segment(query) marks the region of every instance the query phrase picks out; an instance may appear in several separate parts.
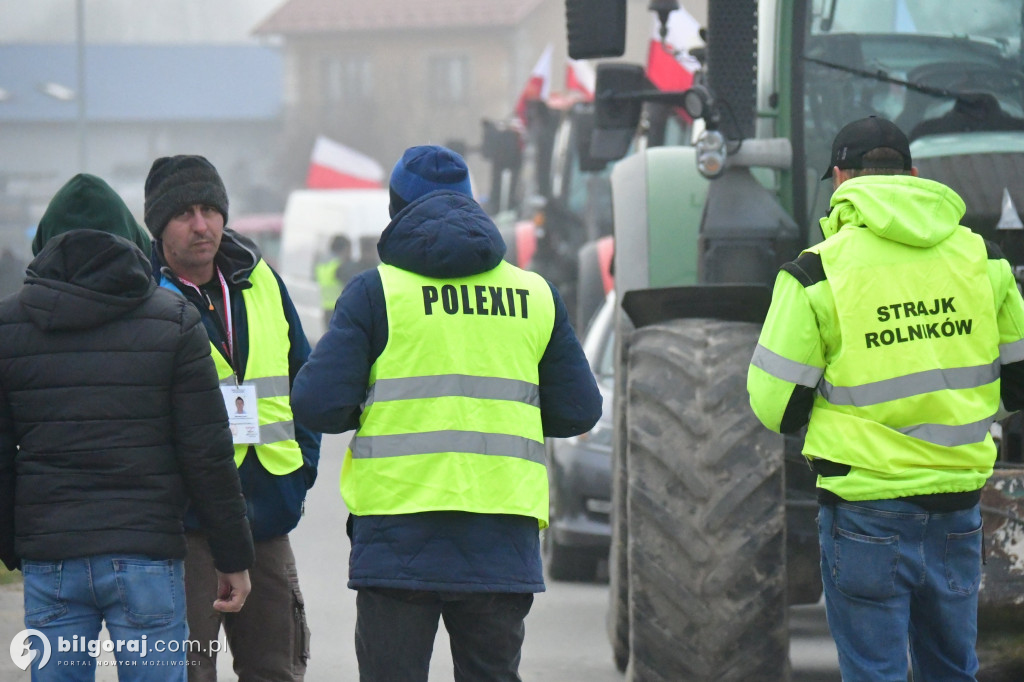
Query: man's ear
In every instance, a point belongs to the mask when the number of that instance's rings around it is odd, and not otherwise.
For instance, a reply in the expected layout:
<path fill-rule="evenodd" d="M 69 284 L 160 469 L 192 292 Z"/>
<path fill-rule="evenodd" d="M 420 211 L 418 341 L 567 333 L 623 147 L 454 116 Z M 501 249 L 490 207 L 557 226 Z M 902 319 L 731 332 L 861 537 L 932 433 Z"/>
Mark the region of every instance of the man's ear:
<path fill-rule="evenodd" d="M 835 166 L 832 173 L 833 187 L 834 192 L 842 183 L 848 179 L 844 171 Z"/>
<path fill-rule="evenodd" d="M 919 171 L 917 167 L 913 165 L 910 172 L 911 176 L 915 177 L 919 177 Z"/>

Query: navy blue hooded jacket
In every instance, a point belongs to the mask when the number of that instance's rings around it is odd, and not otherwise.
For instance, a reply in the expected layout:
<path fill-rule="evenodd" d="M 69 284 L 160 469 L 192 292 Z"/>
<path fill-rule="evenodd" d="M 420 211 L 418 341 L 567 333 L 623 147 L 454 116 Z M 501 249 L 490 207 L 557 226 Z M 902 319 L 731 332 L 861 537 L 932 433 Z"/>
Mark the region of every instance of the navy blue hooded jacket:
<path fill-rule="evenodd" d="M 538 592 L 544 590 L 537 521 L 532 517 L 448 511 L 385 516 L 350 516 L 351 550 L 349 588 L 384 587 L 424 590 L 479 592 Z M 319 432 L 339 433 L 357 428 L 371 368 L 389 340 L 386 302 L 379 272 L 375 269 L 360 274 L 345 286 L 328 330 L 296 378 L 291 396 L 294 415 Z M 382 234 L 377 250 L 383 263 L 430 277 L 454 278 L 483 273 L 499 265 L 506 248 L 496 226 L 476 202 L 463 194 L 442 190 L 425 195 L 399 212 Z M 601 397 L 562 300 L 553 286 L 555 317 L 552 335 L 539 366 L 541 414 L 545 436 L 568 437 L 589 431 L 601 415 Z"/>
<path fill-rule="evenodd" d="M 296 440 L 302 453 L 303 465 L 295 471 L 283 476 L 275 476 L 265 469 L 251 447 L 240 467 L 239 472 L 254 540 L 263 541 L 287 534 L 296 526 L 301 516 L 306 493 L 315 481 L 319 459 L 321 434 L 313 431 L 296 416 L 294 423 Z M 247 318 L 242 291 L 252 286 L 248 277 L 261 257 L 258 247 L 247 238 L 229 229 L 225 229 L 215 262 L 225 277 L 230 292 L 237 370 L 244 375 L 249 349 Z M 163 261 L 162 244 L 157 240 L 152 251 L 153 268 L 161 285 L 183 294 L 199 310 L 204 325 L 213 344 L 226 360 L 223 326 L 210 314 L 207 304 L 193 288 L 181 283 Z M 279 275 L 274 272 L 280 290 L 284 312 L 289 328 L 289 376 L 292 381 L 309 355 L 310 349 L 293 303 Z M 198 529 L 198 519 L 190 512 L 186 517 L 186 528 Z"/>

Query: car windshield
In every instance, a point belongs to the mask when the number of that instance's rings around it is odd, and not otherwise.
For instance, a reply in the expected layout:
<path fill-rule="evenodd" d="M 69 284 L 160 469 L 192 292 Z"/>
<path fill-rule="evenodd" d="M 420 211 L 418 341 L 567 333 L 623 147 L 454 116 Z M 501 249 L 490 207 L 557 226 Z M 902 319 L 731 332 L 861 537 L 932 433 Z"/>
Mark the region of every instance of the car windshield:
<path fill-rule="evenodd" d="M 965 113 L 995 121 L 1019 121 L 1024 118 L 1024 74 L 1021 55 L 1022 0 L 810 0 L 803 58 L 806 147 L 809 173 L 817 179 L 826 169 L 831 141 L 842 125 L 854 119 L 873 114 L 892 119 L 911 139 L 940 132 L 952 117 Z M 820 195 L 811 215 L 821 215 L 828 206 Z"/>

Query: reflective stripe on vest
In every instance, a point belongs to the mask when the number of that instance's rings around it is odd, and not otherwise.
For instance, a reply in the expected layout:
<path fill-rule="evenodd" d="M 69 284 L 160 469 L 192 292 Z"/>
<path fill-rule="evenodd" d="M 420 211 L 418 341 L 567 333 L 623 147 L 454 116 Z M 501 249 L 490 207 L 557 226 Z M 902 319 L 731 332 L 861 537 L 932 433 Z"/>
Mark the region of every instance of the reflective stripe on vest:
<path fill-rule="evenodd" d="M 554 303 L 549 285 L 539 276 L 503 262 L 491 271 L 470 277 L 448 280 L 431 279 L 386 265 L 379 266 L 387 308 L 389 338 L 386 347 L 372 367 L 364 410 L 342 467 L 341 493 L 353 514 L 396 514 L 446 510 L 531 516 L 546 528 L 548 515 L 547 477 L 537 367 L 550 339 L 554 323 Z"/>
<path fill-rule="evenodd" d="M 761 369 L 817 389 L 804 449 L 806 455 L 852 466 L 849 475 L 819 478 L 819 485 L 849 501 L 981 489 L 991 472 L 996 452 L 988 431 L 999 405 L 1000 357 L 1017 355 L 1023 350 L 1014 345 L 1000 348 L 995 305 L 987 269 L 988 256 L 983 240 L 967 230 L 959 230 L 943 242 L 925 250 L 876 238 L 865 230 L 848 229 L 809 249 L 820 254 L 834 301 L 839 328 L 829 338 L 842 346 L 824 370 L 800 365 L 760 349 L 754 354 Z"/>
<path fill-rule="evenodd" d="M 284 475 L 299 469 L 304 461 L 296 438 L 290 403 L 288 322 L 284 314 L 280 288 L 272 271 L 264 261 L 260 260 L 249 277 L 251 287 L 241 291 L 245 306 L 249 341 L 244 383 L 256 386 L 260 429 L 260 445 L 235 445 L 235 464 L 241 466 L 249 447 L 253 447 L 261 463 L 272 475 Z M 212 353 L 222 385 L 234 385 L 233 369 L 214 345 Z"/>

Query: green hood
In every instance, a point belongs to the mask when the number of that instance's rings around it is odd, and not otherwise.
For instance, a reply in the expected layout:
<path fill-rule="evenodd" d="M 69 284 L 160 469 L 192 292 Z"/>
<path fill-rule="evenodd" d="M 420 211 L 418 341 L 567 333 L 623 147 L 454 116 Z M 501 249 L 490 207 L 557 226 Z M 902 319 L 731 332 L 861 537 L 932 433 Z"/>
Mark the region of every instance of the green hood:
<path fill-rule="evenodd" d="M 80 229 L 91 229 L 116 235 L 131 241 L 148 256 L 151 252 L 149 235 L 141 228 L 119 195 L 102 179 L 90 174 L 78 174 L 73 177 L 54 195 L 38 225 L 32 245 L 33 254 L 38 255 L 48 241 L 59 234 Z"/>
<path fill-rule="evenodd" d="M 930 247 L 944 240 L 956 229 L 966 210 L 965 203 L 955 191 L 937 182 L 913 176 L 894 175 L 890 176 L 861 176 L 842 183 L 832 196 L 830 214 L 819 221 L 826 240 L 845 226 L 864 227 L 883 238 L 916 247 Z"/>

